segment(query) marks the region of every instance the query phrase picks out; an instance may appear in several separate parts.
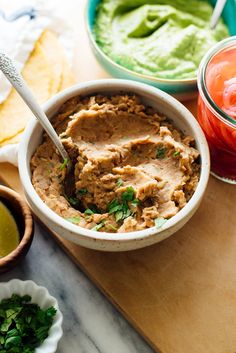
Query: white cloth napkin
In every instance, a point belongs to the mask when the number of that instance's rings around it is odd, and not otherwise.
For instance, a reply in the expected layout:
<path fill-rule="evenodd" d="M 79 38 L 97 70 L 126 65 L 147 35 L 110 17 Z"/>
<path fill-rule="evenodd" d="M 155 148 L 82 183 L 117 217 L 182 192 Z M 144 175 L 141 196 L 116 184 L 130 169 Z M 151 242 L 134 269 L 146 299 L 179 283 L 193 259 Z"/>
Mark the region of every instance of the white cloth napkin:
<path fill-rule="evenodd" d="M 63 19 L 58 16 L 56 8 L 56 1 L 40 0 L 10 0 L 0 0 L 0 51 L 8 54 L 13 59 L 19 70 L 23 68 L 25 63 L 34 47 L 34 45 L 46 27 L 47 28 L 52 30 L 59 35 L 59 39 L 64 48 L 70 64 L 72 60 L 74 48 L 73 32 L 68 24 Z M 0 147 L 0 162 L 8 162 L 17 165 L 17 157 L 18 145 L 7 145 L 9 146 Z M 0 71 L 0 103 L 2 103 L 9 95 L 11 88 L 10 84 Z M 9 22 L 4 18 L 8 18 L 16 13 L 17 10 L 33 8 L 36 17 L 31 20 L 29 16 L 25 15 L 14 21 Z"/>

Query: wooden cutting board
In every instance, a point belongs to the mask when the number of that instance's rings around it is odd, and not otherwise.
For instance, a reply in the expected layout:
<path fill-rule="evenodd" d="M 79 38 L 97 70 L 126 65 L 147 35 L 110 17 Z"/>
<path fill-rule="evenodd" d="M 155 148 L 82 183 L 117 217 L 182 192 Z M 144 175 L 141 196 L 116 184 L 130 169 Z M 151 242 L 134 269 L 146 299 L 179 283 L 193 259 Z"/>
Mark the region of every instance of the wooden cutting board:
<path fill-rule="evenodd" d="M 236 187 L 222 183 L 215 179 L 211 178 L 203 201 L 198 211 L 188 224 L 173 236 L 163 242 L 144 249 L 123 253 L 104 253 L 86 249 L 75 245 L 53 234 L 52 235 L 67 253 L 97 285 L 153 347 L 156 352 L 169 353 L 236 353 Z M 79 49 L 75 65 L 78 81 L 107 77 L 92 55 L 84 28 L 82 5 L 84 1 L 77 3 L 78 9 L 68 13 L 71 20 L 75 22 L 80 35 L 78 39 L 78 48 L 83 48 L 82 55 Z M 10 164 L 0 164 L 0 178 L 14 189 L 22 192 L 17 169 Z M 185 104 L 194 114 L 196 110 L 196 102 L 189 102 Z"/>
<path fill-rule="evenodd" d="M 116 253 L 103 253 L 83 248 L 73 244 L 51 233 L 66 252 L 96 284 L 153 347 L 156 352 L 169 353 L 236 353 L 236 197 L 236 188 L 211 178 L 203 202 L 195 215 L 184 228 L 168 239 L 163 242 L 147 248 L 130 252 Z M 22 192 L 16 168 L 8 164 L 0 164 L 0 176 L 2 180 L 20 192 Z"/>

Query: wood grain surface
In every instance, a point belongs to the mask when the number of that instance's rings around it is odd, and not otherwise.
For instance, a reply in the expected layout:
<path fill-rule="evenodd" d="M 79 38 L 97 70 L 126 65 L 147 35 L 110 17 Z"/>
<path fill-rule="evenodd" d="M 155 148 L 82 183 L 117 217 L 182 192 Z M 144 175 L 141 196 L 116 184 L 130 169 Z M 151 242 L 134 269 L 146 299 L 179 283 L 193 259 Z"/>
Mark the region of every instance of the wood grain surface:
<path fill-rule="evenodd" d="M 9 254 L 0 259 L 0 273 L 6 272 L 17 265 L 26 255 L 29 249 L 33 239 L 34 233 L 34 226 L 33 217 L 30 209 L 23 197 L 22 197 L 17 193 L 13 190 L 4 186 L 0 185 L 0 198 L 10 210 L 14 216 L 17 224 L 20 236 L 20 241 L 17 247 Z M 16 178 L 18 181 L 18 177 L 16 174 Z"/>
<path fill-rule="evenodd" d="M 102 253 L 77 246 L 52 234 L 68 254 L 98 286 L 148 341 L 157 352 L 170 353 L 236 353 L 236 347 L 236 206 L 236 192 L 235 187 L 221 182 L 211 177 L 204 200 L 196 214 L 184 228 L 168 239 L 158 244 L 144 249 L 121 253 Z M 0 175 L 3 180 L 22 192 L 16 168 L 5 164 L 0 166 Z"/>
<path fill-rule="evenodd" d="M 235 186 L 225 184 L 211 177 L 209 183 L 206 194 L 198 211 L 185 227 L 165 241 L 147 248 L 130 252 L 120 253 L 104 253 L 86 249 L 75 245 L 52 234 L 67 253 L 87 274 L 128 319 L 153 347 L 156 352 L 169 353 L 236 353 L 236 190 Z M 78 9 L 77 14 L 71 12 L 71 19 L 76 21 L 80 35 L 78 39 L 78 48 L 83 48 L 83 55 L 79 49 L 75 64 L 78 81 L 108 77 L 97 63 L 90 50 L 83 22 L 83 11 Z M 0 177 L 18 191 L 22 192 L 16 168 L 5 163 L 0 165 Z M 195 114 L 196 110 L 196 101 L 186 102 L 186 106 Z"/>

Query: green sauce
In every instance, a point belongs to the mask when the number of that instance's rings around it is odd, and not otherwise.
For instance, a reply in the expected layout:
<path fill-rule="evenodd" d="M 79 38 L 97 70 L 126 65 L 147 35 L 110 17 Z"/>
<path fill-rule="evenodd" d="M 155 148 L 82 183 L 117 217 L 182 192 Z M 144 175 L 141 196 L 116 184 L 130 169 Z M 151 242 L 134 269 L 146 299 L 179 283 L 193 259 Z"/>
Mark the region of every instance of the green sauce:
<path fill-rule="evenodd" d="M 201 0 L 135 0 L 131 1 L 123 0 L 102 0 L 97 9 L 97 13 L 94 28 L 94 32 L 97 43 L 106 54 L 117 63 L 129 69 L 139 73 L 160 78 L 173 79 L 188 79 L 195 78 L 199 64 L 206 51 L 216 43 L 229 35 L 227 28 L 221 19 L 214 30 L 210 30 L 210 19 L 213 10 L 211 6 L 207 1 Z"/>
<path fill-rule="evenodd" d="M 17 227 L 17 225 L 14 218 L 6 206 L 0 201 L 0 258 L 5 256 L 9 254 L 11 252 L 18 246 L 20 239 L 19 231 Z"/>

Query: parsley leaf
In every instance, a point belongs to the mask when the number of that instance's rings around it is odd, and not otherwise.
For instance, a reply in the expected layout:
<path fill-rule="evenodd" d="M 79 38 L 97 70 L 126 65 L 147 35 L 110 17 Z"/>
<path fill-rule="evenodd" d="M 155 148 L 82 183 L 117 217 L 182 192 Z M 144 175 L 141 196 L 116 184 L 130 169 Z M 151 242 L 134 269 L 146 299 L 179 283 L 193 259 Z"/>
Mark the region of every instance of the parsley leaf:
<path fill-rule="evenodd" d="M 11 298 L 5 299 L 0 302 L 0 352 L 7 353 L 34 353 L 36 348 L 48 337 L 48 333 L 56 313 L 56 309 L 52 307 L 45 310 L 42 309 L 36 304 L 31 303 L 31 297 L 26 295 L 27 296 L 20 297 L 19 295 L 13 294 Z"/>
<path fill-rule="evenodd" d="M 126 188 L 126 190 L 121 196 L 122 201 L 117 200 L 119 199 L 114 199 L 108 206 L 108 213 L 110 214 L 114 214 L 116 222 L 122 221 L 123 220 L 132 215 L 132 213 L 129 207 L 128 202 L 132 202 L 130 203 L 134 206 L 136 206 L 139 204 L 139 200 L 134 198 L 135 196 L 135 191 L 132 186 Z"/>
<path fill-rule="evenodd" d="M 121 205 L 117 199 L 114 199 L 108 206 L 108 210 L 109 214 L 116 213 L 114 212 L 121 211 L 123 207 L 122 203 Z"/>
<path fill-rule="evenodd" d="M 94 213 L 91 209 L 87 208 L 84 212 L 84 214 L 89 215 L 93 215 Z"/>
<path fill-rule="evenodd" d="M 119 178 L 116 183 L 117 187 L 121 187 L 123 184 L 123 180 L 120 178 Z"/>
<path fill-rule="evenodd" d="M 132 214 L 131 210 L 127 207 L 124 211 L 123 209 L 123 219 L 127 218 L 132 215 Z"/>
<path fill-rule="evenodd" d="M 76 194 L 80 196 L 86 195 L 85 194 L 89 191 L 85 188 L 83 188 L 81 189 L 76 191 Z"/>
<path fill-rule="evenodd" d="M 75 206 L 79 205 L 80 202 L 77 198 L 73 197 L 69 197 L 69 198 L 65 195 L 66 200 L 72 205 Z"/>
<path fill-rule="evenodd" d="M 155 226 L 158 228 L 162 227 L 167 221 L 168 220 L 162 217 L 158 217 L 160 218 L 156 218 L 154 222 L 155 222 Z"/>
<path fill-rule="evenodd" d="M 123 212 L 124 211 L 117 211 L 115 214 L 115 218 L 116 222 L 120 222 L 118 221 L 125 219 Z"/>
<path fill-rule="evenodd" d="M 156 154 L 156 158 L 159 159 L 163 159 L 165 156 L 167 149 L 163 146 L 158 148 L 157 149 Z"/>
<path fill-rule="evenodd" d="M 92 228 L 91 230 L 98 231 L 99 230 L 104 226 L 105 222 L 103 221 L 101 221 L 101 222 Z"/>
<path fill-rule="evenodd" d="M 79 217 L 69 217 L 64 219 L 72 223 L 76 224 L 80 222 L 81 218 Z"/>
<path fill-rule="evenodd" d="M 101 214 L 101 211 L 95 206 L 97 205 L 94 205 L 90 206 L 90 208 L 87 208 L 84 212 L 85 216 L 86 215 Z"/>
<path fill-rule="evenodd" d="M 60 167 L 60 170 L 64 170 L 68 163 L 68 159 L 66 157 L 63 161 L 63 162 Z"/>
<path fill-rule="evenodd" d="M 139 205 L 140 203 L 141 202 L 137 199 L 133 199 L 135 200 L 132 200 L 131 205 L 135 207 Z"/>
<path fill-rule="evenodd" d="M 90 208 L 93 212 L 97 214 L 101 214 L 101 212 L 97 207 L 96 205 L 91 205 Z"/>
<path fill-rule="evenodd" d="M 109 230 L 110 229 L 114 231 L 117 231 L 117 227 L 115 227 L 115 226 L 111 224 L 107 224 L 106 226 Z"/>
<path fill-rule="evenodd" d="M 122 201 L 132 201 L 134 199 L 135 191 L 131 185 L 129 188 L 128 186 L 126 190 L 122 195 Z"/>
<path fill-rule="evenodd" d="M 173 153 L 173 157 L 176 157 L 180 155 L 180 151 L 176 151 Z"/>

